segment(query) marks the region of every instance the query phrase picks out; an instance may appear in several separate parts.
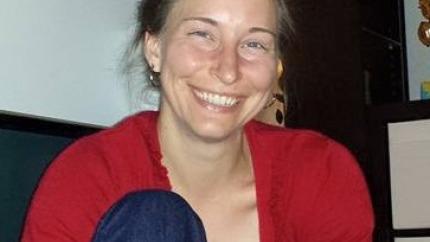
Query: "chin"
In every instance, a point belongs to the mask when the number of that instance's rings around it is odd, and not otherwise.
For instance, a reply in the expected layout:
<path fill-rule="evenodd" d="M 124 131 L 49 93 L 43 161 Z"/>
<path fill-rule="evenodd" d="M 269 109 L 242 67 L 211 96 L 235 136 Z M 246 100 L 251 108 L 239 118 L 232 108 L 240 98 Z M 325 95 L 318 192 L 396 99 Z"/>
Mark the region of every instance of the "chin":
<path fill-rule="evenodd" d="M 235 127 L 228 127 L 228 125 L 216 124 L 211 124 L 205 123 L 207 124 L 198 125 L 194 127 L 192 127 L 193 132 L 195 135 L 203 140 L 210 142 L 218 142 L 223 141 L 235 135 L 236 134 L 240 134 L 243 127 L 239 126 Z"/>

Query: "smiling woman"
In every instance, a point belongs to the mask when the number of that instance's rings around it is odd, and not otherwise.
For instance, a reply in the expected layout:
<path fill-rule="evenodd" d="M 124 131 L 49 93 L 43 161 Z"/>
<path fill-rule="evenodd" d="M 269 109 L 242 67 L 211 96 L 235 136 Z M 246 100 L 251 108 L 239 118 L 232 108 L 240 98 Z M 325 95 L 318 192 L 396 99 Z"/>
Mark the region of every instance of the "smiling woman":
<path fill-rule="evenodd" d="M 319 134 L 309 131 L 286 129 L 263 124 L 252 120 L 272 98 L 272 87 L 277 78 L 279 65 L 290 45 L 291 22 L 286 4 L 282 1 L 252 0 L 176 0 L 164 1 L 149 0 L 140 2 L 138 18 L 139 25 L 132 50 L 142 51 L 150 80 L 161 89 L 160 111 L 140 113 L 125 120 L 114 127 L 76 142 L 54 161 L 43 178 L 33 200 L 23 235 L 23 241 L 106 241 L 207 241 L 212 242 L 333 241 L 370 242 L 373 224 L 371 208 L 365 182 L 353 157 L 342 146 Z"/>
<path fill-rule="evenodd" d="M 269 100 L 272 82 L 276 76 L 277 55 L 275 34 L 276 30 L 275 5 L 270 1 L 254 1 L 248 4 L 238 1 L 219 1 L 213 4 L 190 0 L 178 2 L 167 21 L 164 32 L 159 36 L 148 34 L 146 38 L 145 51 L 147 59 L 153 71 L 160 72 L 160 78 L 163 95 L 161 100 L 160 113 L 161 123 L 176 124 L 179 131 L 203 137 L 221 139 L 231 135 L 257 114 Z M 227 98 L 233 105 L 226 105 Z"/>

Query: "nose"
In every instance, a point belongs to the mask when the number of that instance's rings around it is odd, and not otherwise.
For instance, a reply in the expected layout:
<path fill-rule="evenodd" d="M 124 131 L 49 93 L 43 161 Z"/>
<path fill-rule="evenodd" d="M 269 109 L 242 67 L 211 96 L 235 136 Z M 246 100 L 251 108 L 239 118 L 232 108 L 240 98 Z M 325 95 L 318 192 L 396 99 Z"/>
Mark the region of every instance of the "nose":
<path fill-rule="evenodd" d="M 235 83 L 240 77 L 239 65 L 238 61 L 239 61 L 238 53 L 236 52 L 234 48 L 229 48 L 223 47 L 219 52 L 217 56 L 216 65 L 214 69 L 214 73 L 217 79 L 227 85 Z"/>

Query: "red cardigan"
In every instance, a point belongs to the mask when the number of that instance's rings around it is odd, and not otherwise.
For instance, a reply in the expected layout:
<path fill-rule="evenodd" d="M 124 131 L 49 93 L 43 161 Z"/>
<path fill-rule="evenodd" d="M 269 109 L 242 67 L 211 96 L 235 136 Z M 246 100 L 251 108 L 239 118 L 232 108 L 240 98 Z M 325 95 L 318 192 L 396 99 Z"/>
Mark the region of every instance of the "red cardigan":
<path fill-rule="evenodd" d="M 361 172 L 353 157 L 346 149 L 328 138 L 314 132 L 279 128 L 252 121 L 246 125 L 245 131 L 250 147 L 255 174 L 260 235 L 261 242 L 326 242 L 330 241 L 349 242 L 370 242 L 373 228 L 373 217 L 367 188 Z M 158 113 L 154 112 L 144 112 L 129 118 L 112 128 L 84 138 L 76 142 L 63 152 L 50 166 L 44 175 L 34 196 L 27 218 L 22 238 L 22 242 L 61 242 L 66 241 L 85 242 L 89 241 L 100 218 L 109 207 L 128 192 L 150 188 L 171 189 L 166 168 L 162 166 L 156 126 Z"/>

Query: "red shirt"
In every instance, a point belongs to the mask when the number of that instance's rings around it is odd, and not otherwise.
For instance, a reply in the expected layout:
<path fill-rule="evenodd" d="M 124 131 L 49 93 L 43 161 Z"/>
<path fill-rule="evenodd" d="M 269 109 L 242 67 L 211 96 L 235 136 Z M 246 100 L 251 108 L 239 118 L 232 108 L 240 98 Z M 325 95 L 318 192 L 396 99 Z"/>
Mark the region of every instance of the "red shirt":
<path fill-rule="evenodd" d="M 315 132 L 274 127 L 251 120 L 244 129 L 250 146 L 255 176 L 260 235 L 261 242 L 326 242 L 330 241 L 349 242 L 368 242 L 372 241 L 373 219 L 372 210 L 367 188 L 360 169 L 351 154 L 339 144 Z M 99 220 L 109 207 L 126 194 L 132 191 L 153 188 L 171 190 L 166 168 L 161 163 L 161 157 L 157 131 L 158 112 L 146 112 L 130 117 L 112 128 L 84 138 L 76 142 L 63 152 L 50 166 L 44 175 L 34 196 L 27 218 L 22 238 L 22 242 L 61 242 L 66 241 L 85 242 L 90 240 Z"/>

